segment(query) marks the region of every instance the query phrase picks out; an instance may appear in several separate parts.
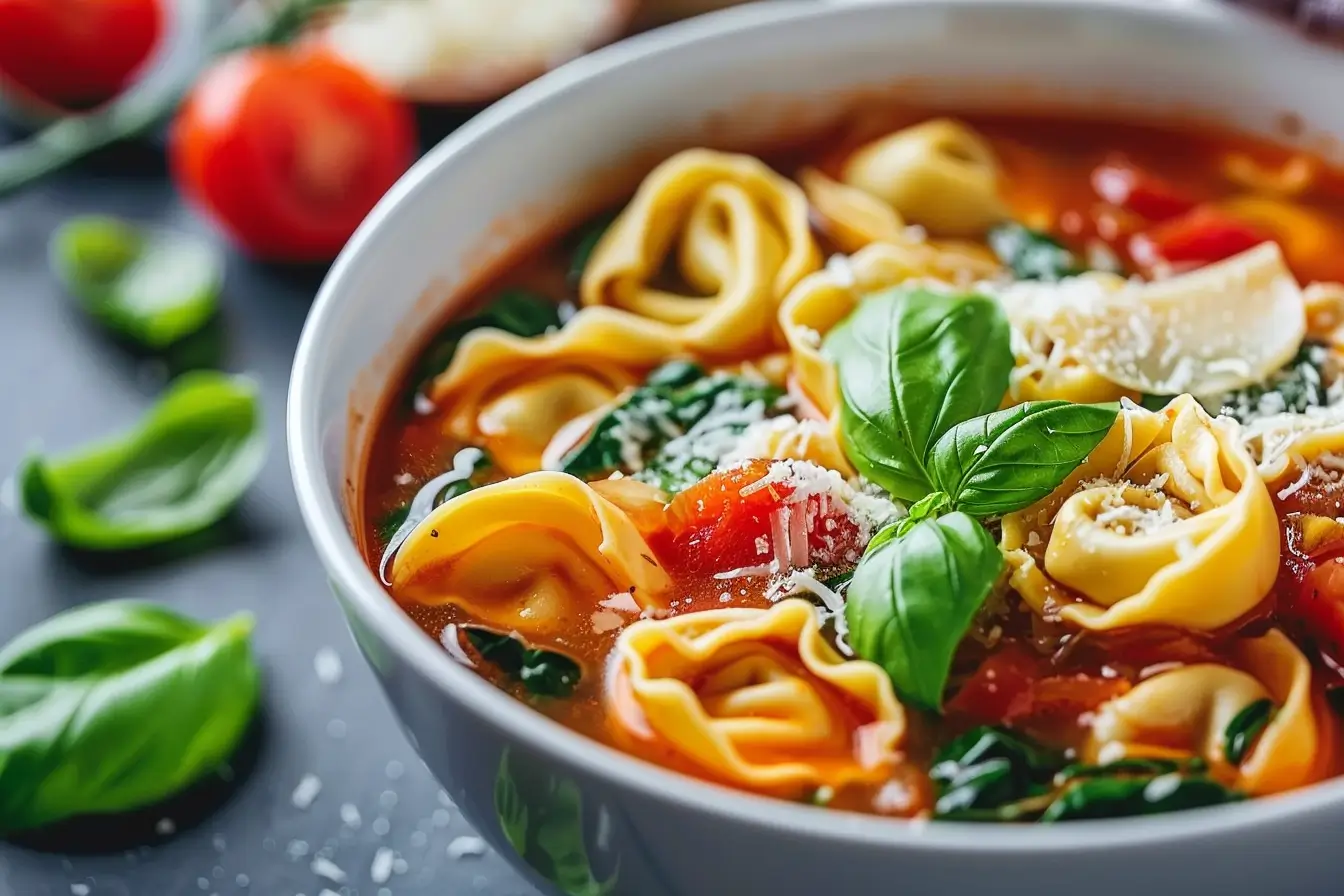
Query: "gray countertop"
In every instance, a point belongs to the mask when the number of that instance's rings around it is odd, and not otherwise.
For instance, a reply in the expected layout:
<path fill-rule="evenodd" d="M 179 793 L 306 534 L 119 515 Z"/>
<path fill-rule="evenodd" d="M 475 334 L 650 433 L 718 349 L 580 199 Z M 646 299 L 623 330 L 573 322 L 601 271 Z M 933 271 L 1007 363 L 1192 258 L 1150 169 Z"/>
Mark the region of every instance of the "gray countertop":
<path fill-rule="evenodd" d="M 448 846 L 473 832 L 408 746 L 351 640 L 302 526 L 290 482 L 283 438 L 286 387 L 295 344 L 322 271 L 261 267 L 231 252 L 224 301 L 225 369 L 253 374 L 262 382 L 271 453 L 260 479 L 210 544 L 185 555 L 89 556 L 57 547 L 7 508 L 0 510 L 0 643 L 55 612 L 80 603 L 115 598 L 151 599 L 205 619 L 249 609 L 259 618 L 254 641 L 265 674 L 264 717 L 235 761 L 232 780 L 209 781 L 172 804 L 38 844 L 0 843 L 0 896 L 176 896 L 182 894 L 317 896 L 325 887 L 344 896 L 527 895 L 532 893 L 493 852 L 453 859 Z M 0 477 L 8 477 L 35 440 L 57 451 L 129 425 L 162 386 L 168 372 L 161 361 L 135 356 L 84 318 L 50 278 L 45 260 L 48 235 L 66 216 L 100 211 L 207 232 L 179 202 L 153 150 L 132 147 L 0 203 Z M 372 867 L 380 848 L 396 851 L 395 869 L 385 884 L 373 881 Z M 320 782 L 320 791 L 306 809 L 296 805 L 295 790 L 308 775 Z M 344 885 L 322 878 L 312 867 L 320 855 L 346 874 Z"/>

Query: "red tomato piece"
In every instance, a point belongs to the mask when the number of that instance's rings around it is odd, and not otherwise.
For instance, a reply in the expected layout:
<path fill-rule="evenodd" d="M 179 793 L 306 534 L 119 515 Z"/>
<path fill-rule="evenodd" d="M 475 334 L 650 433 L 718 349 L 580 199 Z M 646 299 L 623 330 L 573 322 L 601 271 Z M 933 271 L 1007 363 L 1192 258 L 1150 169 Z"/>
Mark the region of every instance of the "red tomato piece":
<path fill-rule="evenodd" d="M 165 8 L 160 0 L 0 0 L 0 77 L 36 100 L 66 109 L 84 109 L 113 98 L 132 82 L 161 40 L 165 25 Z"/>
<path fill-rule="evenodd" d="M 1030 690 L 1033 682 L 1042 675 L 1046 667 L 1046 660 L 1015 642 L 1003 647 L 985 659 L 946 706 L 949 714 L 963 715 L 977 723 L 1002 724 L 1010 717 L 1010 711 Z"/>
<path fill-rule="evenodd" d="M 1228 258 L 1258 245 L 1270 239 L 1263 231 L 1212 206 L 1199 206 L 1190 212 L 1131 238 L 1129 246 L 1130 255 L 1139 266 L 1150 272 L 1157 267 L 1165 265 L 1177 271 L 1193 269 Z"/>
<path fill-rule="evenodd" d="M 767 564 L 782 557 L 781 568 L 814 566 L 820 568 L 854 565 L 863 549 L 860 527 L 847 508 L 825 493 L 800 492 L 790 469 L 814 469 L 810 464 L 759 459 L 728 470 L 715 472 L 679 495 L 668 505 L 668 538 L 664 548 L 670 555 L 669 565 L 685 574 L 704 574 Z"/>
<path fill-rule="evenodd" d="M 352 66 L 320 50 L 290 50 L 263 48 L 236 53 L 216 64 L 197 84 L 174 122 L 170 151 L 174 176 L 183 191 L 206 210 L 236 241 L 258 257 L 285 261 L 323 261 L 335 256 L 376 202 L 410 165 L 416 150 L 415 125 L 409 108 Z"/>
<path fill-rule="evenodd" d="M 1092 711 L 1107 701 L 1123 694 L 1131 688 L 1126 680 L 1118 678 L 1104 678 L 1078 673 L 1078 674 L 1049 676 L 1033 682 L 1028 690 L 1020 695 L 1009 705 L 1004 721 L 1009 724 L 1030 721 L 1038 724 L 1044 722 L 1074 722 L 1084 714 Z"/>
<path fill-rule="evenodd" d="M 1116 158 L 1098 166 L 1091 174 L 1091 181 L 1094 191 L 1106 203 L 1135 213 L 1151 221 L 1162 221 L 1189 212 L 1196 203 L 1175 186 L 1121 158 Z"/>
<path fill-rule="evenodd" d="M 1305 564 L 1289 586 L 1281 590 L 1278 612 L 1279 618 L 1284 627 L 1300 641 L 1312 645 L 1337 664 L 1344 663 L 1344 556 L 1335 556 Z"/>

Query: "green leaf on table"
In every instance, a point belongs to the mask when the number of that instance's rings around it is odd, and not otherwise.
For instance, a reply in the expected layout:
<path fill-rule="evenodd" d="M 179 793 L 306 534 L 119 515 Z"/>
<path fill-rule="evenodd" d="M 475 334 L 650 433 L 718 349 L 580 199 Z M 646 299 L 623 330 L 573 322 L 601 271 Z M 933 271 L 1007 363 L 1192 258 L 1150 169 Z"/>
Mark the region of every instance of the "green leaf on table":
<path fill-rule="evenodd" d="M 913 503 L 936 489 L 926 461 L 935 442 L 958 423 L 994 411 L 1001 403 L 1014 362 L 1009 346 L 1009 325 L 997 302 L 980 295 L 949 295 L 918 287 L 901 286 L 865 299 L 856 311 L 826 336 L 824 352 L 836 366 L 841 395 L 841 433 L 847 455 L 863 475 L 888 490 L 898 500 Z"/>
<path fill-rule="evenodd" d="M 697 365 L 684 361 L 672 361 L 653 371 L 642 386 L 633 390 L 598 419 L 584 439 L 561 459 L 560 470 L 590 480 L 620 470 L 673 494 L 689 487 L 715 469 L 722 455 L 751 422 L 765 418 L 783 393 L 771 384 L 722 372 L 707 374 Z"/>
<path fill-rule="evenodd" d="M 84 606 L 60 614 L 23 633 L 0 650 L 0 833 L 34 829 L 77 816 L 119 813 L 154 804 L 182 790 L 226 761 L 251 723 L 259 698 L 259 674 L 248 643 L 254 620 L 244 613 L 213 625 L 202 625 L 156 605 L 119 601 Z"/>
<path fill-rule="evenodd" d="M 1010 269 L 1018 280 L 1056 281 L 1086 272 L 1087 268 L 1075 254 L 1046 233 L 1028 228 L 1016 222 L 1007 222 L 990 229 L 987 238 L 988 244 L 1000 261 Z"/>
<path fill-rule="evenodd" d="M 952 506 L 979 518 L 1002 515 L 1028 506 L 1045 497 L 1061 484 L 1103 440 L 1116 420 L 1119 405 L 1081 405 L 1060 401 L 1030 402 L 960 423 L 942 436 L 934 446 L 928 463 L 935 482 L 950 494 Z"/>
<path fill-rule="evenodd" d="M 1273 720 L 1276 708 L 1272 700 L 1265 698 L 1248 704 L 1234 716 L 1227 726 L 1223 736 L 1223 752 L 1228 763 L 1238 767 L 1253 748 L 1258 738 Z"/>
<path fill-rule="evenodd" d="M 174 381 L 134 429 L 54 458 L 34 453 L 24 460 L 16 475 L 20 505 L 25 514 L 64 544 L 91 550 L 125 550 L 160 544 L 204 530 L 219 520 L 234 506 L 259 473 L 265 456 L 264 430 L 256 383 L 246 378 L 202 371 L 185 374 Z"/>
<path fill-rule="evenodd" d="M 534 697 L 561 698 L 570 696 L 580 681 L 581 671 L 579 664 L 571 658 L 554 651 L 530 647 L 517 635 L 499 633 L 475 626 L 463 626 L 461 630 L 482 659 L 501 670 L 513 680 L 519 682 Z"/>
<path fill-rule="evenodd" d="M 479 312 L 451 322 L 438 332 L 420 354 L 409 377 L 412 386 L 407 401 L 413 407 L 417 406 L 433 380 L 448 368 L 462 339 L 470 332 L 483 328 L 494 328 L 523 337 L 540 336 L 561 326 L 558 305 L 546 297 L 523 288 L 510 288 L 502 291 L 494 301 Z"/>
<path fill-rule="evenodd" d="M 177 231 L 143 229 L 122 220 L 101 216 L 82 216 L 66 222 L 52 235 L 49 252 L 52 268 L 59 282 L 77 299 L 86 312 L 114 332 L 151 349 L 161 349 L 201 329 L 216 314 L 223 277 L 223 266 L 220 251 L 202 239 Z"/>
<path fill-rule="evenodd" d="M 931 710 L 939 710 L 955 652 L 1005 566 L 1003 558 L 989 531 L 965 513 L 957 512 L 921 521 L 903 535 L 888 540 L 863 554 L 846 594 L 846 618 L 849 628 L 849 642 L 858 656 L 883 666 L 904 700 Z"/>

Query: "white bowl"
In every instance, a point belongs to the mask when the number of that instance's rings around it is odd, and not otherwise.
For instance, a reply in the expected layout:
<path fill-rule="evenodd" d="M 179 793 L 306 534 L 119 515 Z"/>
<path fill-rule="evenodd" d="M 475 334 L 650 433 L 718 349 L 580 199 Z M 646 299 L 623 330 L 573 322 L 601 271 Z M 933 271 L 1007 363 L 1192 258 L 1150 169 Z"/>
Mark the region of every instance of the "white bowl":
<path fill-rule="evenodd" d="M 524 243 L 592 205 L 595 185 L 613 186 L 613 172 L 698 140 L 739 144 L 822 120 L 841 107 L 837 98 L 885 86 L 914 101 L 959 106 L 990 104 L 1207 116 L 1253 132 L 1296 139 L 1331 154 L 1344 128 L 1344 59 L 1253 16 L 1214 5 L 1133 0 L 950 0 L 837 6 L 799 0 L 742 7 L 647 34 L 571 63 L 501 101 L 435 148 L 394 187 L 350 241 L 321 289 L 299 345 L 291 388 L 288 431 L 294 480 L 303 515 L 357 641 L 380 678 L 414 745 L 481 833 L 548 892 L 596 893 L 582 877 L 566 878 L 533 839 L 507 834 L 498 816 L 510 803 L 527 806 L 533 832 L 543 815 L 562 819 L 571 794 L 583 800 L 567 831 L 586 844 L 595 878 L 615 877 L 612 892 L 640 896 L 757 893 L 787 896 L 832 892 L 930 894 L 1087 892 L 1091 895 L 1336 892 L 1344 863 L 1335 840 L 1344 822 L 1344 781 L 1333 781 L 1282 797 L 1158 817 L 1050 826 L 978 826 L 886 820 L 751 796 L 681 776 L 586 739 L 516 702 L 453 661 L 390 600 L 354 548 L 346 508 L 380 397 L 416 342 L 465 286 Z"/>

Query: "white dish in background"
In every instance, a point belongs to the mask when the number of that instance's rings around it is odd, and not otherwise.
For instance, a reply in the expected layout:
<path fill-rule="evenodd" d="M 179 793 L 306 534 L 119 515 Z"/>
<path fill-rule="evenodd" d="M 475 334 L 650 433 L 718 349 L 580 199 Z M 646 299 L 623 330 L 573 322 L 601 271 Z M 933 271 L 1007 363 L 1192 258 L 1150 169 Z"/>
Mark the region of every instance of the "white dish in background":
<path fill-rule="evenodd" d="M 470 122 L 419 162 L 375 209 L 335 264 L 314 305 L 296 356 L 288 419 L 291 461 L 301 510 L 359 644 L 382 681 L 414 745 L 485 838 L 526 870 L 530 856 L 517 857 L 496 817 L 495 782 L 505 762 L 517 762 L 553 785 L 578 788 L 593 866 L 618 874 L 612 892 L 640 896 L 756 893 L 795 896 L 832 892 L 922 894 L 1087 892 L 1099 896 L 1187 896 L 1191 893 L 1322 893 L 1336 890 L 1344 865 L 1334 842 L 1344 820 L 1344 779 L 1272 799 L 1149 818 L 1024 827 L 905 822 L 823 810 L 740 793 L 678 775 L 584 738 L 520 704 L 447 657 L 390 599 L 364 563 L 349 533 L 347 498 L 378 402 L 417 342 L 472 280 L 528 240 L 590 208 L 615 171 L 642 155 L 699 142 L 742 144 L 826 120 L 840 108 L 837 98 L 876 88 L 899 91 L 909 101 L 953 108 L 1005 104 L 1146 115 L 1200 115 L 1259 134 L 1297 140 L 1335 158 L 1344 135 L 1344 58 L 1245 13 L 1213 3 L 1140 0 L 920 0 L 838 5 L 797 0 L 737 8 L 648 34 L 580 59 L 518 91 Z"/>

